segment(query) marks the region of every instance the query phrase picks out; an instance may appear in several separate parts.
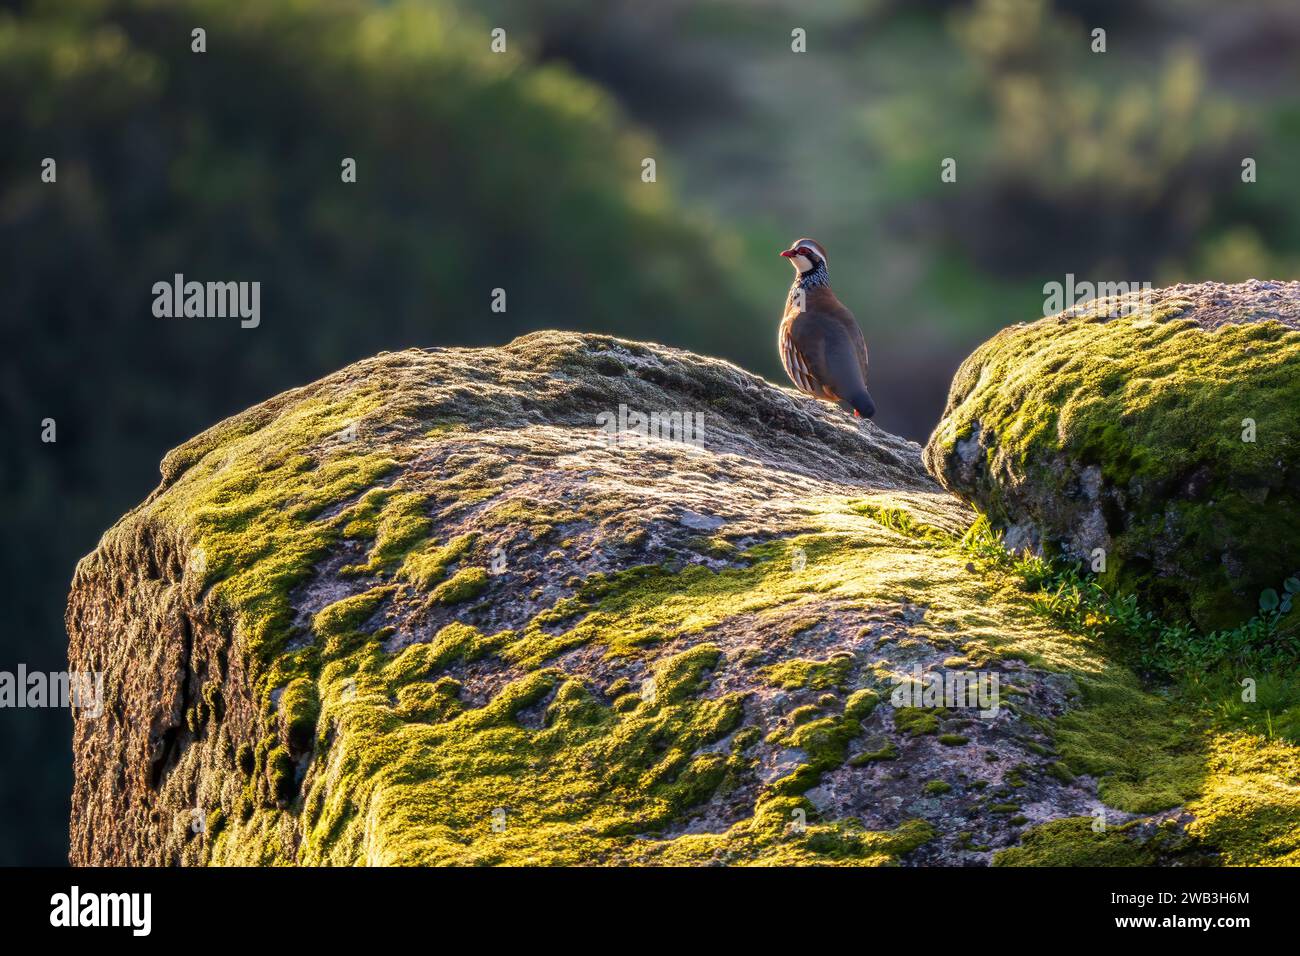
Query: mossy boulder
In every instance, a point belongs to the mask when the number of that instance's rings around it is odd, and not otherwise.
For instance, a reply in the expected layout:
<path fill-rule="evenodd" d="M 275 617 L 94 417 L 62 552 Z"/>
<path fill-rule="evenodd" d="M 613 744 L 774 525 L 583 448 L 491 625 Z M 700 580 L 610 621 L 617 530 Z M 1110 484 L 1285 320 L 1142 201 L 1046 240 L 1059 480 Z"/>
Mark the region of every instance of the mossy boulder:
<path fill-rule="evenodd" d="M 379 355 L 222 422 L 165 456 L 160 487 L 116 524 L 76 569 L 67 612 L 72 667 L 104 673 L 104 714 L 75 722 L 71 858 L 75 864 L 986 864 L 1041 823 L 1101 815 L 1120 824 L 1178 808 L 1177 825 L 1232 862 L 1276 862 L 1296 853 L 1300 799 L 1274 793 L 1268 781 L 1296 779 L 1298 749 L 1276 738 L 1263 744 L 1239 726 L 1211 733 L 1204 714 L 1171 716 L 1171 700 L 1147 692 L 1089 639 L 1050 623 L 1006 575 L 971 559 L 960 538 L 977 516 L 925 474 L 919 447 L 718 361 L 658 346 L 576 334 L 535 333 L 500 349 L 411 351 Z M 1001 682 L 995 712 L 894 696 L 927 676 L 973 671 Z M 669 433 L 653 436 L 639 426 L 656 414 Z"/>
<path fill-rule="evenodd" d="M 1103 568 L 1102 586 L 1135 593 L 1169 619 L 1189 618 L 1206 630 L 1238 624 L 1254 613 L 1264 589 L 1277 588 L 1300 567 L 1300 282 L 1252 282 L 1236 285 L 1180 285 L 1139 295 L 1096 300 L 1039 321 L 1006 328 L 965 360 L 953 382 L 947 407 L 925 450 L 926 465 L 942 484 L 971 501 L 1006 531 L 1007 545 L 1060 554 Z"/>

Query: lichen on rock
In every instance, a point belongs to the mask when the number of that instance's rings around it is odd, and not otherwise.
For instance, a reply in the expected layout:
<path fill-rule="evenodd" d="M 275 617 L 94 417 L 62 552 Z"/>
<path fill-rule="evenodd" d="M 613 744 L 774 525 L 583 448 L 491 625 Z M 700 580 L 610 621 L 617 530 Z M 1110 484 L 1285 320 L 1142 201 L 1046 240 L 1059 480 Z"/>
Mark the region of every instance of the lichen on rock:
<path fill-rule="evenodd" d="M 1245 730 L 1215 728 L 1198 713 L 1170 731 L 1171 702 L 1147 692 L 1094 641 L 1045 619 L 1013 580 L 967 555 L 960 538 L 976 515 L 926 476 L 917 446 L 725 364 L 672 349 L 596 336 L 538 332 L 498 349 L 445 349 L 382 354 L 232 417 L 166 456 L 161 486 L 112 528 L 76 569 L 67 614 L 72 666 L 105 672 L 105 714 L 76 724 L 71 860 L 81 864 L 986 864 L 1039 825 L 1106 812 L 1118 824 L 1165 825 L 1227 859 L 1270 863 L 1298 852 L 1285 835 L 1300 807 L 1274 804 L 1265 779 L 1294 764 L 1295 747 L 1258 748 Z M 920 673 L 974 669 L 999 676 L 1002 704 L 992 716 L 959 707 L 896 707 L 891 692 Z M 689 443 L 600 427 L 623 412 L 703 415 L 703 440 Z M 1151 726 L 1139 757 L 1126 747 L 1132 721 Z"/>
<path fill-rule="evenodd" d="M 925 450 L 926 464 L 945 486 L 971 501 L 1005 531 L 1008 546 L 1061 554 L 1098 567 L 1104 587 L 1134 593 L 1170 619 L 1189 617 L 1206 630 L 1237 625 L 1255 613 L 1261 592 L 1279 586 L 1300 564 L 1300 282 L 1251 282 L 1238 285 L 1181 285 L 1154 291 L 1146 298 L 1099 299 L 1036 322 L 1008 327 L 965 360 L 952 385 L 948 405 Z"/>

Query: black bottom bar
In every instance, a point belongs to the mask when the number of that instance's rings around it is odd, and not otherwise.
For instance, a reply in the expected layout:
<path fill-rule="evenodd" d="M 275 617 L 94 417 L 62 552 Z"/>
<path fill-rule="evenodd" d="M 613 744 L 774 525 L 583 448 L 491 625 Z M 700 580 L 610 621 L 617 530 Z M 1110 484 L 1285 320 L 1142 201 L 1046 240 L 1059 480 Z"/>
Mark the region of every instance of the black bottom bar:
<path fill-rule="evenodd" d="M 1300 878 L 1294 870 L 1189 869 L 1041 870 L 662 869 L 474 870 L 279 869 L 275 870 L 0 869 L 0 913 L 7 928 L 23 934 L 112 939 L 128 946 L 150 940 L 189 942 L 212 933 L 216 940 L 246 935 L 260 947 L 272 942 L 335 942 L 353 935 L 381 942 L 393 933 L 434 932 L 443 949 L 452 928 L 528 936 L 558 925 L 609 940 L 663 933 L 665 921 L 697 925 L 691 937 L 706 938 L 710 924 L 726 939 L 817 927 L 817 933 L 880 940 L 881 936 L 956 942 L 954 931 L 972 941 L 1043 932 L 1058 940 L 1095 937 L 1184 938 L 1191 934 L 1227 941 L 1258 930 L 1279 932 L 1293 923 Z M 143 895 L 148 894 L 148 936 L 136 934 L 145 927 Z M 90 921 L 117 921 L 117 926 L 71 926 Z"/>

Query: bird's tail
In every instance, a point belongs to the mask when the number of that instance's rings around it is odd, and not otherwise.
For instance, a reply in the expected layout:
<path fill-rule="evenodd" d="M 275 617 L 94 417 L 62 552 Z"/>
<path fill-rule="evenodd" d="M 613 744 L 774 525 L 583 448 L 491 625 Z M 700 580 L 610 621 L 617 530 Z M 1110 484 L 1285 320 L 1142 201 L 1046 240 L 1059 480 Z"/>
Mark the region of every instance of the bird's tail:
<path fill-rule="evenodd" d="M 855 416 L 869 419 L 874 416 L 876 409 L 875 404 L 867 389 L 863 387 L 860 391 L 848 399 L 848 403 L 853 409 Z"/>

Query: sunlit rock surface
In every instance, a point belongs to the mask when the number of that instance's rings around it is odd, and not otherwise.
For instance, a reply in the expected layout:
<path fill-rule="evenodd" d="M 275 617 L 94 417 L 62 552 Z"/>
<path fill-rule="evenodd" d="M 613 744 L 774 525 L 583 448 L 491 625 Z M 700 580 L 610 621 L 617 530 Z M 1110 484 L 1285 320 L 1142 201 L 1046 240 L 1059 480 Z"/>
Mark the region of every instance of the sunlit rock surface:
<path fill-rule="evenodd" d="M 977 515 L 926 476 L 919 447 L 718 361 L 658 346 L 573 334 L 537 333 L 498 349 L 410 351 L 376 356 L 226 420 L 166 456 L 160 488 L 108 532 L 76 571 L 67 612 L 72 667 L 105 672 L 105 714 L 76 723 L 71 861 L 80 864 L 957 864 L 1295 860 L 1297 801 L 1267 781 L 1298 778 L 1295 747 L 1214 726 L 1203 714 L 1147 692 L 1097 644 L 1051 623 L 1012 577 L 961 541 Z M 933 675 L 964 675 L 998 691 L 992 700 L 926 698 Z M 648 435 L 637 417 L 657 415 L 669 433 Z"/>

